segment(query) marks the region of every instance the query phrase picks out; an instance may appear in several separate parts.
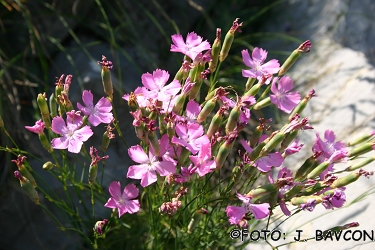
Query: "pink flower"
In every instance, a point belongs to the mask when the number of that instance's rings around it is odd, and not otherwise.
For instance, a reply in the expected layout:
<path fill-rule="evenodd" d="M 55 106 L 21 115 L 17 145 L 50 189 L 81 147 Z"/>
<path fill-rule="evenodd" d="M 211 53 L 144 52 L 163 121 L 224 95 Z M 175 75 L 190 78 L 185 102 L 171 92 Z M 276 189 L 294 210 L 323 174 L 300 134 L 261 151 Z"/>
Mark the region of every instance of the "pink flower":
<path fill-rule="evenodd" d="M 165 86 L 165 85 L 168 80 L 170 75 L 167 71 L 156 69 L 153 73 L 154 74 L 146 73 L 142 75 L 142 83 L 149 91 L 144 92 L 145 96 L 151 98 L 156 99 L 163 102 L 168 102 L 181 90 L 181 86 L 178 80 L 173 80 L 169 85 Z"/>
<path fill-rule="evenodd" d="M 274 152 L 276 153 L 269 153 L 268 155 L 261 157 L 255 161 L 254 166 L 258 168 L 258 170 L 262 171 L 263 172 L 268 172 L 270 171 L 272 167 L 279 167 L 283 163 L 284 159 L 280 153 L 278 152 Z M 241 144 L 250 155 L 253 150 L 245 140 L 241 140 L 240 142 Z"/>
<path fill-rule="evenodd" d="M 197 167 L 194 166 L 194 168 L 191 163 L 189 167 L 181 167 L 181 171 L 180 169 L 181 174 L 174 174 L 175 182 L 182 184 L 180 183 L 188 182 L 191 178 L 194 173 L 196 173 Z"/>
<path fill-rule="evenodd" d="M 119 217 L 120 217 L 125 213 L 129 212 L 128 213 L 132 214 L 138 212 L 140 208 L 140 205 L 138 200 L 134 200 L 138 195 L 139 191 L 134 184 L 128 184 L 124 189 L 122 194 L 121 191 L 121 186 L 120 182 L 112 181 L 109 188 L 109 193 L 110 193 L 112 197 L 110 198 L 104 206 L 109 208 L 113 208 L 113 209 L 117 208 L 118 210 Z"/>
<path fill-rule="evenodd" d="M 268 52 L 265 50 L 255 47 L 252 53 L 252 58 L 251 58 L 247 49 L 246 50 L 242 50 L 242 55 L 243 61 L 246 66 L 250 68 L 251 69 L 246 70 L 242 70 L 242 73 L 243 77 L 257 78 L 259 80 L 263 75 L 268 74 L 274 74 L 278 72 L 280 68 L 280 66 L 277 59 L 273 59 L 268 62 L 264 64 L 263 64 L 267 56 Z"/>
<path fill-rule="evenodd" d="M 340 141 L 335 142 L 336 137 L 334 132 L 330 130 L 326 130 L 324 134 L 324 141 L 321 139 L 318 133 L 316 135 L 316 139 L 312 148 L 313 152 L 322 152 L 322 153 L 318 158 L 319 162 L 322 162 L 328 160 L 335 152 L 336 151 L 341 151 L 343 155 L 344 154 L 346 155 L 348 151 L 344 143 Z M 344 161 L 348 158 L 345 158 L 341 160 Z"/>
<path fill-rule="evenodd" d="M 92 130 L 89 126 L 85 126 L 81 128 L 80 127 L 82 124 L 82 117 L 78 114 L 80 113 L 73 110 L 71 112 L 67 112 L 66 124 L 62 117 L 58 116 L 52 119 L 52 130 L 54 133 L 62 135 L 62 137 L 52 139 L 52 148 L 57 149 L 68 149 L 69 152 L 75 153 L 79 153 L 84 142 L 88 140 L 93 134 Z"/>
<path fill-rule="evenodd" d="M 196 172 L 200 175 L 198 176 L 203 176 L 210 172 L 214 169 L 216 168 L 216 164 L 215 160 L 210 160 L 212 156 L 211 153 L 211 143 L 207 143 L 207 144 L 202 145 L 199 151 L 197 156 L 189 156 L 189 157 L 191 161 L 197 168 Z"/>
<path fill-rule="evenodd" d="M 271 102 L 276 105 L 281 110 L 287 113 L 291 113 L 291 112 L 294 108 L 300 101 L 300 95 L 296 92 L 292 92 L 288 93 L 293 87 L 293 82 L 290 77 L 286 76 L 285 76 L 280 79 L 280 80 L 276 88 L 276 82 L 279 78 L 274 78 L 272 83 L 271 90 L 272 91 L 274 95 L 270 95 Z"/>
<path fill-rule="evenodd" d="M 172 52 L 180 52 L 186 55 L 192 59 L 193 60 L 195 60 L 196 56 L 203 51 L 211 48 L 209 43 L 206 41 L 202 41 L 203 39 L 194 32 L 192 32 L 187 35 L 186 39 L 186 43 L 184 42 L 183 37 L 179 34 L 172 35 L 172 41 L 173 43 L 170 50 Z"/>
<path fill-rule="evenodd" d="M 194 154 L 196 154 L 200 149 L 202 144 L 208 144 L 209 140 L 207 136 L 202 134 L 204 134 L 203 126 L 200 125 L 195 123 L 191 123 L 189 124 L 177 124 L 176 127 L 176 134 L 180 137 L 173 136 L 171 142 L 175 144 L 181 145 Z"/>
<path fill-rule="evenodd" d="M 240 206 L 228 206 L 226 209 L 227 216 L 229 217 L 229 223 L 238 225 L 244 218 L 246 214 L 251 212 L 254 216 L 254 218 L 259 220 L 260 219 L 267 217 L 270 213 L 269 209 L 270 207 L 271 206 L 267 203 L 259 204 L 253 204 L 250 202 L 252 198 L 239 194 L 237 194 L 238 198 L 243 202 L 243 205 L 239 207 Z"/>
<path fill-rule="evenodd" d="M 77 106 L 80 110 L 85 116 L 89 116 L 88 120 L 92 126 L 97 126 L 101 123 L 103 123 L 110 124 L 113 119 L 113 114 L 111 113 L 112 107 L 111 103 L 108 99 L 103 97 L 99 100 L 95 106 L 93 104 L 93 95 L 90 90 L 84 90 L 82 94 L 82 99 L 86 107 L 83 106 L 79 103 L 77 103 Z"/>
<path fill-rule="evenodd" d="M 176 169 L 176 163 L 172 161 L 169 157 L 162 156 L 162 150 L 160 151 L 161 159 L 153 154 L 152 150 L 149 150 L 149 155 L 146 154 L 141 146 L 137 145 L 129 148 L 128 153 L 131 159 L 136 162 L 141 164 L 139 165 L 133 165 L 129 167 L 127 175 L 128 178 L 137 179 L 141 179 L 141 186 L 145 187 L 157 181 L 157 177 L 156 173 L 158 173 L 162 176 L 167 176 L 167 175 L 175 173 Z"/>
<path fill-rule="evenodd" d="M 45 127 L 44 123 L 41 119 L 37 121 L 36 122 L 34 126 L 25 126 L 26 129 L 37 134 L 39 134 L 43 133 L 44 127 Z"/>
<path fill-rule="evenodd" d="M 299 141 L 300 140 L 296 140 L 293 142 L 286 148 L 284 153 L 285 157 L 299 152 L 303 146 L 305 144 L 302 144 L 298 145 Z"/>

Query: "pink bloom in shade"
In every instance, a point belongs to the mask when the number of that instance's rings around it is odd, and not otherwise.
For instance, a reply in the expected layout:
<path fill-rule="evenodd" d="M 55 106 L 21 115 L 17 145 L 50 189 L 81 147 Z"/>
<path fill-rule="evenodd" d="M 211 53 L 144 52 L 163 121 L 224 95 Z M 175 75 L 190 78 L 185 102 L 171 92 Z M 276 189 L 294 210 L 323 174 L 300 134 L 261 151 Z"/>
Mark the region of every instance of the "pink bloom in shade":
<path fill-rule="evenodd" d="M 248 96 L 240 98 L 237 103 L 230 99 L 225 96 L 221 96 L 220 99 L 228 104 L 228 106 L 233 108 L 237 105 L 239 105 L 241 107 L 240 111 L 240 115 L 239 119 L 240 123 L 245 123 L 246 125 L 249 121 L 250 117 L 250 109 L 246 107 L 248 107 L 256 103 L 256 101 L 255 97 L 251 96 Z"/>
<path fill-rule="evenodd" d="M 242 55 L 243 61 L 246 66 L 250 68 L 251 69 L 246 70 L 242 70 L 242 73 L 243 77 L 257 78 L 259 80 L 263 75 L 270 74 L 274 74 L 278 72 L 280 68 L 280 65 L 276 59 L 273 59 L 266 63 L 264 63 L 268 53 L 267 51 L 257 47 L 253 50 L 252 54 L 252 58 L 251 58 L 247 49 L 241 51 Z"/>
<path fill-rule="evenodd" d="M 180 183 L 188 182 L 191 178 L 193 174 L 197 172 L 197 167 L 196 167 L 191 164 L 189 167 L 181 167 L 181 174 L 178 174 L 174 175 L 175 181 L 175 182 Z"/>
<path fill-rule="evenodd" d="M 52 123 L 52 130 L 54 133 L 62 135 L 62 137 L 52 139 L 52 148 L 57 149 L 68 149 L 69 152 L 75 153 L 79 153 L 84 142 L 88 140 L 93 134 L 92 130 L 89 126 L 85 126 L 81 128 L 80 127 L 82 124 L 82 117 L 76 113 L 73 109 L 73 111 L 67 113 L 68 116 L 65 123 L 62 117 L 58 116 L 53 118 Z"/>
<path fill-rule="evenodd" d="M 291 113 L 291 112 L 294 108 L 300 101 L 300 95 L 296 92 L 292 92 L 288 93 L 293 87 L 293 82 L 291 78 L 287 76 L 283 76 L 280 80 L 276 88 L 276 84 L 278 78 L 274 78 L 272 82 L 271 90 L 273 94 L 270 95 L 271 102 L 276 105 L 279 109 L 287 113 Z"/>
<path fill-rule="evenodd" d="M 207 144 L 210 142 L 208 138 L 204 133 L 203 126 L 200 125 L 195 123 L 190 123 L 186 124 L 177 124 L 176 127 L 176 134 L 180 137 L 173 136 L 171 142 L 175 144 L 183 146 L 193 154 L 196 154 L 200 149 L 202 145 Z"/>
<path fill-rule="evenodd" d="M 285 150 L 284 154 L 286 155 L 284 156 L 288 156 L 299 152 L 303 146 L 305 144 L 302 144 L 298 145 L 299 141 L 300 140 L 296 140 L 288 146 Z"/>
<path fill-rule="evenodd" d="M 128 184 L 124 189 L 122 194 L 121 191 L 121 186 L 120 182 L 112 181 L 109 188 L 109 193 L 110 193 L 112 197 L 110 198 L 104 206 L 109 208 L 116 209 L 117 207 L 119 216 L 120 217 L 125 213 L 129 212 L 128 213 L 132 214 L 138 212 L 140 208 L 139 200 L 135 200 L 139 193 L 139 191 L 134 184 Z"/>
<path fill-rule="evenodd" d="M 210 172 L 216 168 L 216 164 L 215 159 L 211 160 L 210 160 L 212 156 L 211 153 L 211 143 L 207 143 L 207 144 L 202 145 L 199 151 L 197 156 L 189 156 L 189 157 L 191 161 L 197 168 L 196 172 L 197 172 L 199 176 L 203 176 Z"/>
<path fill-rule="evenodd" d="M 318 133 L 316 135 L 316 139 L 312 148 L 313 152 L 322 152 L 322 153 L 318 158 L 319 162 L 322 162 L 329 159 L 335 151 L 340 151 L 344 154 L 348 154 L 348 151 L 344 143 L 340 141 L 335 142 L 336 137 L 333 131 L 329 130 L 326 130 L 324 134 L 324 141 L 321 139 Z M 342 159 L 342 161 L 346 161 L 347 159 L 346 157 Z"/>
<path fill-rule="evenodd" d="M 258 170 L 262 171 L 263 172 L 268 172 L 270 171 L 272 167 L 279 167 L 283 163 L 284 159 L 280 153 L 278 152 L 274 152 L 276 153 L 269 153 L 268 155 L 261 157 L 255 161 L 254 166 L 258 168 Z M 240 140 L 241 145 L 243 146 L 246 151 L 247 151 L 250 155 L 253 150 L 249 145 L 249 143 L 244 140 Z"/>
<path fill-rule="evenodd" d="M 39 134 L 43 133 L 44 127 L 45 127 L 44 123 L 41 119 L 37 121 L 36 122 L 34 126 L 25 126 L 26 129 L 34 133 Z"/>
<path fill-rule="evenodd" d="M 268 203 L 258 204 L 253 204 L 250 202 L 252 198 L 239 194 L 237 194 L 238 198 L 243 202 L 243 205 L 239 207 L 240 206 L 228 206 L 226 209 L 227 216 L 229 217 L 229 223 L 237 225 L 244 219 L 245 215 L 251 212 L 254 216 L 255 219 L 262 219 L 266 217 L 270 214 L 269 210 L 270 206 Z"/>
<path fill-rule="evenodd" d="M 186 44 L 183 39 L 182 35 L 178 34 L 172 35 L 172 41 L 173 43 L 170 50 L 172 52 L 179 52 L 184 54 L 191 58 L 193 60 L 195 60 L 196 56 L 200 53 L 205 50 L 209 50 L 211 48 L 210 44 L 206 41 L 203 41 L 203 38 L 199 36 L 194 32 L 192 32 L 187 34 L 186 40 Z"/>
<path fill-rule="evenodd" d="M 99 100 L 95 106 L 94 107 L 93 100 L 93 95 L 90 90 L 84 90 L 82 94 L 82 99 L 86 107 L 83 106 L 79 103 L 77 103 L 77 106 L 85 116 L 88 116 L 88 120 L 92 126 L 97 126 L 101 123 L 103 123 L 110 124 L 113 119 L 113 114 L 111 113 L 112 107 L 111 103 L 108 99 L 103 97 Z"/>
<path fill-rule="evenodd" d="M 159 173 L 160 176 L 166 176 L 175 173 L 176 169 L 176 162 L 172 162 L 170 159 L 163 156 L 161 158 L 161 159 L 153 154 L 152 150 L 149 151 L 149 155 L 146 154 L 141 146 L 137 145 L 128 149 L 128 153 L 131 159 L 136 162 L 141 164 L 137 165 L 133 165 L 129 167 L 127 174 L 127 178 L 137 179 L 141 179 L 141 186 L 145 187 L 157 181 L 157 177 L 156 173 Z M 162 155 L 162 151 L 161 151 L 160 155 Z"/>
<path fill-rule="evenodd" d="M 165 85 L 168 80 L 170 75 L 166 70 L 156 69 L 153 73 L 154 74 L 146 73 L 142 75 L 142 84 L 150 91 L 144 93 L 146 97 L 156 99 L 160 101 L 164 101 L 166 102 L 171 100 L 181 89 L 181 85 L 178 80 L 173 80 L 169 85 Z"/>
<path fill-rule="evenodd" d="M 343 188 L 339 188 L 335 189 L 333 194 L 330 194 L 323 197 L 322 205 L 327 209 L 332 209 L 332 211 L 335 207 L 338 208 L 342 207 L 346 200 L 345 187 L 341 187 Z"/>

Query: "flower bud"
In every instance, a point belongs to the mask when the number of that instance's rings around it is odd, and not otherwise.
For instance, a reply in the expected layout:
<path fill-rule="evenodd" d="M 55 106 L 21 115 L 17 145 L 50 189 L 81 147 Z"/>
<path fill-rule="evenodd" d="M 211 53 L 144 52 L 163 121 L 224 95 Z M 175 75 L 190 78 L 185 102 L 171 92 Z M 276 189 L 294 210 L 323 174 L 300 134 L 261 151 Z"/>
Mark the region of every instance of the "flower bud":
<path fill-rule="evenodd" d="M 216 33 L 216 37 L 213 43 L 211 53 L 211 60 L 209 63 L 209 68 L 211 73 L 215 71 L 218 63 L 219 55 L 221 47 L 221 39 L 220 41 L 221 33 L 221 29 L 219 28 L 217 28 Z"/>
<path fill-rule="evenodd" d="M 190 100 L 194 100 L 197 96 L 199 92 L 202 85 L 203 81 L 204 80 L 200 79 L 197 78 L 194 85 L 189 93 L 189 98 Z"/>
<path fill-rule="evenodd" d="M 351 157 L 356 157 L 360 155 L 364 154 L 373 150 L 374 142 L 367 142 L 369 143 L 365 143 L 349 151 L 347 156 L 350 158 Z"/>
<path fill-rule="evenodd" d="M 239 29 L 242 25 L 242 23 L 239 24 L 238 22 L 239 18 L 236 18 L 232 26 L 226 35 L 220 52 L 219 58 L 220 62 L 223 62 L 227 56 L 231 47 L 232 43 L 234 39 L 234 34 L 237 29 L 239 33 L 240 31 Z"/>
<path fill-rule="evenodd" d="M 57 104 L 56 99 L 54 93 L 52 93 L 49 100 L 50 114 L 51 117 L 53 118 L 57 116 L 58 115 L 57 112 Z"/>
<path fill-rule="evenodd" d="M 103 88 L 104 88 L 104 92 L 110 97 L 110 101 L 114 100 L 113 99 L 113 87 L 111 77 L 110 69 L 114 68 L 112 62 L 107 60 L 107 59 L 103 54 L 102 56 L 102 60 L 100 63 L 98 60 L 98 64 L 102 65 L 102 69 L 101 73 Z"/>
<path fill-rule="evenodd" d="M 94 227 L 93 230 L 93 231 L 99 235 L 102 235 L 103 233 L 103 229 L 104 225 L 109 221 L 106 219 L 102 220 L 104 221 L 98 221 L 96 222 Z"/>
<path fill-rule="evenodd" d="M 300 56 L 302 52 L 304 52 L 308 53 L 310 50 L 311 46 L 312 46 L 310 41 L 308 40 L 303 43 L 295 50 L 294 50 L 284 63 L 280 68 L 278 75 L 279 76 L 281 76 L 286 73 L 299 57 Z"/>
<path fill-rule="evenodd" d="M 369 157 L 365 159 L 364 160 L 354 164 L 346 168 L 345 171 L 353 171 L 357 169 L 361 168 L 367 165 L 375 160 L 375 156 L 370 156 L 372 157 Z"/>
<path fill-rule="evenodd" d="M 372 132 L 361 136 L 348 143 L 347 142 L 347 146 L 354 146 L 360 144 L 369 140 L 375 135 L 375 131 Z"/>
<path fill-rule="evenodd" d="M 95 181 L 97 176 L 98 166 L 97 164 L 92 164 L 94 165 L 90 165 L 89 170 L 88 177 L 88 181 L 91 186 Z"/>
<path fill-rule="evenodd" d="M 268 97 L 256 103 L 253 107 L 254 110 L 258 110 L 270 105 L 271 104 L 271 100 L 270 97 Z"/>
<path fill-rule="evenodd" d="M 35 204 L 40 204 L 38 194 L 34 187 L 28 179 L 23 176 L 22 175 L 19 171 L 16 171 L 14 172 L 15 178 L 19 179 L 21 187 L 29 197 Z"/>
<path fill-rule="evenodd" d="M 271 193 L 276 191 L 277 190 L 276 185 L 272 184 L 268 184 L 264 185 L 255 189 L 251 190 L 246 196 L 253 198 L 257 198 L 261 196 L 267 195 Z"/>
<path fill-rule="evenodd" d="M 216 159 L 215 158 L 216 164 L 216 170 L 218 170 L 223 166 L 226 159 L 231 152 L 233 147 L 234 141 L 236 140 L 231 140 L 229 141 L 225 141 L 220 147 L 218 151 Z"/>
<path fill-rule="evenodd" d="M 211 121 L 210 125 L 207 131 L 207 136 L 210 138 L 216 133 L 220 126 L 223 120 L 223 115 L 221 111 L 219 110 L 213 117 Z"/>
<path fill-rule="evenodd" d="M 41 142 L 41 143 L 46 150 L 50 153 L 54 152 L 53 151 L 53 149 L 51 145 L 49 140 L 47 138 L 44 132 L 40 133 L 38 135 Z"/>
<path fill-rule="evenodd" d="M 285 192 L 284 196 L 284 200 L 287 201 L 294 197 L 297 194 L 303 189 L 303 186 L 301 185 L 296 185 L 294 186 L 286 192 Z"/>
<path fill-rule="evenodd" d="M 44 94 L 38 94 L 37 101 L 39 108 L 41 112 L 42 119 L 44 123 L 46 128 L 51 129 L 51 123 L 49 111 L 47 103 L 45 96 L 45 92 Z"/>
<path fill-rule="evenodd" d="M 254 82 L 255 84 L 256 78 L 251 78 L 249 77 L 246 83 L 245 88 L 245 92 L 249 91 L 253 86 Z"/>
<path fill-rule="evenodd" d="M 240 114 L 240 106 L 237 104 L 231 111 L 226 124 L 225 131 L 226 129 L 226 134 L 228 134 L 232 131 L 233 131 L 237 124 L 237 122 L 239 118 Z"/>
<path fill-rule="evenodd" d="M 205 103 L 205 104 L 198 116 L 197 118 L 197 122 L 200 123 L 204 121 L 208 116 L 214 108 L 216 104 L 217 98 L 213 98 L 209 100 Z"/>
<path fill-rule="evenodd" d="M 46 161 L 48 162 L 44 163 L 42 168 L 45 170 L 50 170 L 55 166 L 57 166 L 50 161 Z"/>
<path fill-rule="evenodd" d="M 16 160 L 12 160 L 17 166 L 20 173 L 23 176 L 28 179 L 29 182 L 35 187 L 37 187 L 37 184 L 35 179 L 32 175 L 28 170 L 24 164 L 24 160 L 26 159 L 26 156 L 24 156 L 18 155 L 18 158 Z"/>
<path fill-rule="evenodd" d="M 186 95 L 184 95 L 180 94 L 177 98 L 173 108 L 173 112 L 177 114 L 178 114 L 184 105 L 186 100 Z"/>
<path fill-rule="evenodd" d="M 129 109 L 133 112 L 134 112 L 139 109 L 139 107 L 136 97 L 137 96 L 133 93 L 135 92 L 131 92 L 129 96 L 128 103 Z"/>
<path fill-rule="evenodd" d="M 294 176 L 296 181 L 301 181 L 305 179 L 306 177 L 318 164 L 317 158 L 318 158 L 320 154 L 314 154 L 314 155 L 307 159 L 305 161 L 302 165 L 297 171 Z"/>
<path fill-rule="evenodd" d="M 289 117 L 289 121 L 291 121 L 295 115 L 296 113 L 301 114 L 302 112 L 305 108 L 308 102 L 311 98 L 317 96 L 315 95 L 315 91 L 313 88 L 304 98 L 303 100 L 298 103 L 298 104 L 293 110 Z"/>
<path fill-rule="evenodd" d="M 306 178 L 308 179 L 312 179 L 316 177 L 322 173 L 322 172 L 328 168 L 331 163 L 330 161 L 325 161 L 323 162 L 316 167 L 308 174 Z"/>
<path fill-rule="evenodd" d="M 333 189 L 343 187 L 348 185 L 349 184 L 354 182 L 359 179 L 359 178 L 362 174 L 361 170 L 357 172 L 355 172 L 349 173 L 349 174 L 334 181 L 330 187 Z"/>
<path fill-rule="evenodd" d="M 320 182 L 315 182 L 317 183 L 313 185 L 304 189 L 300 194 L 303 196 L 306 196 L 311 195 L 322 190 L 323 189 L 327 187 L 327 185 L 322 181 L 318 181 Z"/>
<path fill-rule="evenodd" d="M 280 149 L 280 151 L 282 151 L 286 149 L 295 138 L 297 136 L 298 132 L 298 130 L 294 130 L 286 134 L 285 138 L 284 139 L 281 144 Z"/>
<path fill-rule="evenodd" d="M 319 196 L 304 196 L 302 197 L 294 197 L 291 199 L 291 203 L 294 205 L 299 205 L 308 203 L 309 200 L 315 200 L 317 204 L 322 202 L 322 198 Z"/>
<path fill-rule="evenodd" d="M 266 144 L 262 149 L 260 153 L 260 156 L 264 156 L 266 155 L 279 145 L 281 143 L 285 136 L 284 135 L 282 132 L 279 132 L 273 136 L 271 134 L 272 138 Z"/>
<path fill-rule="evenodd" d="M 104 152 L 108 149 L 110 141 L 110 139 L 108 135 L 108 134 L 107 130 L 103 135 L 102 139 L 102 143 L 101 148 L 102 152 Z"/>

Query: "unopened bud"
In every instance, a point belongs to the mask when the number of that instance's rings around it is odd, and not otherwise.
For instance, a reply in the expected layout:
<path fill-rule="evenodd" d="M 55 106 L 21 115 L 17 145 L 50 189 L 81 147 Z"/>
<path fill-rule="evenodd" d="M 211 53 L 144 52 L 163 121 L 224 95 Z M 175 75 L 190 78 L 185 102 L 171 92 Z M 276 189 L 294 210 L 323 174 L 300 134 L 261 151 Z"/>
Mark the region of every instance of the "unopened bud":
<path fill-rule="evenodd" d="M 220 41 L 221 33 L 221 29 L 219 28 L 217 28 L 216 33 L 216 37 L 212 46 L 211 55 L 211 60 L 209 63 L 209 68 L 211 73 L 215 71 L 218 63 L 220 50 L 221 48 L 221 39 Z"/>
<path fill-rule="evenodd" d="M 110 68 L 111 70 L 113 66 L 111 61 L 108 61 L 106 57 L 103 54 L 102 56 L 102 61 L 97 63 L 101 65 L 102 65 L 102 69 L 101 74 L 104 91 L 110 98 L 110 101 L 114 100 L 113 99 L 113 87 L 111 77 Z"/>
<path fill-rule="evenodd" d="M 200 123 L 204 121 L 215 107 L 217 99 L 218 98 L 213 98 L 209 100 L 208 100 L 203 107 L 197 118 L 197 122 Z"/>
<path fill-rule="evenodd" d="M 210 138 L 216 133 L 220 126 L 223 120 L 223 116 L 222 112 L 218 111 L 213 117 L 211 121 L 210 125 L 207 131 L 207 136 Z"/>
<path fill-rule="evenodd" d="M 349 151 L 347 156 L 350 158 L 351 157 L 355 157 L 364 154 L 373 150 L 374 142 L 367 142 L 369 143 L 365 143 Z"/>
<path fill-rule="evenodd" d="M 237 122 L 239 118 L 240 114 L 240 106 L 237 104 L 231 111 L 229 116 L 227 122 L 225 129 L 226 130 L 226 134 L 229 134 L 229 132 L 233 131 L 236 126 L 237 126 Z"/>
<path fill-rule="evenodd" d="M 256 103 L 253 107 L 254 110 L 258 110 L 268 106 L 271 104 L 271 100 L 270 97 L 268 97 L 264 99 L 259 102 Z"/>
<path fill-rule="evenodd" d="M 57 116 L 58 115 L 57 112 L 57 104 L 56 99 L 54 93 L 52 93 L 49 100 L 50 114 L 51 117 L 53 118 Z"/>
<path fill-rule="evenodd" d="M 45 170 L 50 170 L 55 166 L 57 166 L 50 161 L 47 161 L 49 162 L 44 163 L 42 168 Z"/>
<path fill-rule="evenodd" d="M 34 187 L 28 179 L 22 175 L 19 171 L 15 171 L 14 174 L 17 179 L 19 179 L 21 187 L 29 197 L 35 204 L 40 204 L 38 194 Z"/>
<path fill-rule="evenodd" d="M 310 50 L 311 46 L 312 46 L 310 41 L 308 40 L 303 43 L 295 50 L 294 50 L 284 63 L 280 68 L 278 75 L 279 76 L 281 76 L 286 73 L 299 57 L 300 56 L 302 52 L 304 52 L 308 53 Z"/>
<path fill-rule="evenodd" d="M 350 166 L 345 169 L 345 171 L 353 171 L 357 169 L 361 168 L 367 165 L 375 160 L 375 156 L 370 156 L 372 157 L 369 157 L 361 161 Z"/>
<path fill-rule="evenodd" d="M 47 103 L 45 96 L 45 94 L 38 94 L 37 101 L 41 114 L 43 122 L 44 122 L 45 126 L 47 129 L 51 129 L 51 123 L 49 111 Z"/>
<path fill-rule="evenodd" d="M 232 26 L 226 35 L 220 52 L 219 58 L 220 62 L 223 62 L 228 55 L 230 49 L 234 39 L 234 34 L 237 29 L 240 32 L 239 28 L 242 26 L 242 23 L 238 23 L 239 18 L 236 18 Z"/>
<path fill-rule="evenodd" d="M 311 98 L 316 96 L 315 94 L 315 90 L 312 89 L 309 93 L 309 94 L 306 95 L 303 100 L 298 103 L 298 104 L 293 110 L 289 117 L 289 121 L 291 121 L 295 115 L 296 113 L 301 114 L 303 110 L 304 110 L 307 105 L 307 104 Z"/>
<path fill-rule="evenodd" d="M 368 134 L 366 134 L 355 139 L 347 144 L 347 146 L 354 146 L 360 144 L 369 140 L 375 135 L 375 131 L 372 132 Z"/>

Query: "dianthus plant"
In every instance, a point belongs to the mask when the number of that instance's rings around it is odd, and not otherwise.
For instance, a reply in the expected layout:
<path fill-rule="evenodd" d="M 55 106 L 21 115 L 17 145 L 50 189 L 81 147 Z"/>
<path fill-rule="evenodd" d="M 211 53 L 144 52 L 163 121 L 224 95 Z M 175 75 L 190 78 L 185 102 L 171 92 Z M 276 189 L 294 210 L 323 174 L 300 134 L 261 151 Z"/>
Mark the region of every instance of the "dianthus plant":
<path fill-rule="evenodd" d="M 123 144 L 131 161 L 123 165 L 122 172 L 106 174 L 104 164 L 109 155 L 104 155 L 116 133 L 122 137 L 119 123 L 126 122 L 116 115 L 113 105 L 113 89 L 110 74 L 113 64 L 104 55 L 101 62 L 104 91 L 108 97 L 102 97 L 94 105 L 94 95 L 89 89 L 82 93 L 82 103 L 73 106 L 69 98 L 69 87 L 72 82 L 72 76 L 62 76 L 57 80 L 55 93 L 50 97 L 50 106 L 47 105 L 46 96 L 41 94 L 37 97 L 42 119 L 25 128 L 37 134 L 43 146 L 53 157 L 42 166 L 60 181 L 66 192 L 66 197 L 62 199 L 38 187 L 25 156 L 20 154 L 15 162 L 18 168 L 15 174 L 22 187 L 34 202 L 41 205 L 37 191 L 42 191 L 52 203 L 63 209 L 70 218 L 67 224 L 61 223 L 54 217 L 61 228 L 73 227 L 95 248 L 180 249 L 207 248 L 224 248 L 231 244 L 241 247 L 251 243 L 245 238 L 235 241 L 237 229 L 277 230 L 278 226 L 268 222 L 279 220 L 279 225 L 287 218 L 299 212 L 309 214 L 318 205 L 330 210 L 342 207 L 347 200 L 346 189 L 361 176 L 369 177 L 373 173 L 359 169 L 375 159 L 367 157 L 362 163 L 350 164 L 353 159 L 374 149 L 374 132 L 347 144 L 337 140 L 335 133 L 328 128 L 323 135 L 317 133 L 314 143 L 302 164 L 289 165 L 285 159 L 299 153 L 304 144 L 298 139 L 298 135 L 314 128 L 303 114 L 307 103 L 317 94 L 311 89 L 303 98 L 294 88 L 293 78 L 285 75 L 301 54 L 309 52 L 312 46 L 310 41 L 303 42 L 282 65 L 262 48 L 245 48 L 236 56 L 242 56 L 242 73 L 230 77 L 241 77 L 235 82 L 243 82 L 243 86 L 229 87 L 220 86 L 220 69 L 225 63 L 235 34 L 242 25 L 236 18 L 222 42 L 221 29 L 217 29 L 216 38 L 212 44 L 194 32 L 188 33 L 186 37 L 179 34 L 172 35 L 170 51 L 180 53 L 181 63 L 179 71 L 173 74 L 164 69 L 156 69 L 140 76 L 140 86 L 122 97 L 127 103 L 138 144 L 132 145 Z M 270 117 L 258 117 L 269 105 L 290 116 L 281 124 L 275 124 Z M 103 156 L 98 153 L 97 146 L 90 139 L 94 132 L 91 127 L 107 123 L 101 147 Z M 337 228 L 341 231 L 359 224 L 350 223 Z M 266 233 L 262 239 L 271 244 Z M 86 160 L 91 160 L 85 172 Z M 80 200 L 78 206 L 72 194 Z M 94 234 L 86 229 L 94 227 Z M 103 181 L 104 174 L 110 182 Z M 256 120 L 253 114 L 255 110 L 258 115 Z M 91 196 L 89 203 L 84 200 Z M 349 167 L 341 167 L 349 163 Z"/>

